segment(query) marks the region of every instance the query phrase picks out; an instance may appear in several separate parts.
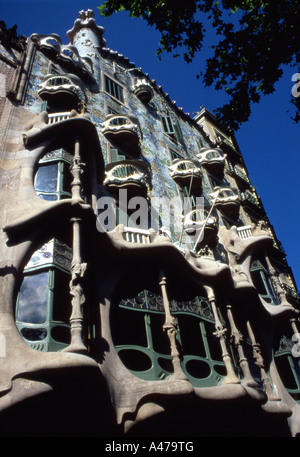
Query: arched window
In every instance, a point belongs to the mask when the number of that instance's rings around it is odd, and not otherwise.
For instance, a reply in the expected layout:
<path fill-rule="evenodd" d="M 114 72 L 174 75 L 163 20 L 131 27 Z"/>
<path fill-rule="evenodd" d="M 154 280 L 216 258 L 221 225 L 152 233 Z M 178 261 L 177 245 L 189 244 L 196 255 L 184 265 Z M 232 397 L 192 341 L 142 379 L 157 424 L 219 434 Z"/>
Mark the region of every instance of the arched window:
<path fill-rule="evenodd" d="M 61 350 L 69 344 L 70 340 L 69 320 L 71 312 L 71 297 L 69 292 L 70 270 L 70 266 L 72 255 L 70 248 L 56 239 L 53 239 L 35 252 L 24 269 L 24 275 L 17 298 L 16 311 L 16 325 L 21 335 L 29 346 L 34 349 L 45 352 Z"/>

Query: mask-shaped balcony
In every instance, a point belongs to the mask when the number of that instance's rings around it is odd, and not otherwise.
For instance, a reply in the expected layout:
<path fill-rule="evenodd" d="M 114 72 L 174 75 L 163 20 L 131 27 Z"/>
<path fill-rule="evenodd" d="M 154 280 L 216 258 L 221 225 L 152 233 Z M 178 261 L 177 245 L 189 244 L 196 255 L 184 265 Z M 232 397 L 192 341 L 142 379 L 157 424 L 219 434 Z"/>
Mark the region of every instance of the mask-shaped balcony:
<path fill-rule="evenodd" d="M 85 81 L 89 83 L 94 82 L 93 73 L 93 67 L 91 59 L 88 57 L 81 57 L 76 47 L 72 45 L 63 45 L 60 37 L 56 34 L 42 35 L 35 33 L 30 37 L 33 41 L 37 42 L 41 51 L 52 60 L 60 65 L 69 73 L 76 73 Z"/>
<path fill-rule="evenodd" d="M 132 89 L 134 94 L 136 95 L 143 104 L 148 104 L 151 100 L 154 94 L 153 90 L 146 78 L 137 78 Z"/>
<path fill-rule="evenodd" d="M 83 107 L 85 103 L 85 96 L 81 81 L 78 77 L 72 74 L 65 74 L 63 75 L 47 75 L 39 86 L 38 94 L 42 100 L 50 103 L 58 111 L 77 109 L 79 109 Z"/>
<path fill-rule="evenodd" d="M 185 215 L 183 223 L 184 230 L 187 235 L 193 237 L 194 241 L 200 244 L 211 246 L 215 245 L 217 241 L 218 225 L 218 220 L 213 214 L 209 214 L 209 211 L 205 210 L 193 209 Z"/>
<path fill-rule="evenodd" d="M 226 156 L 221 149 L 217 148 L 211 149 L 213 148 L 202 148 L 197 156 L 197 157 L 201 165 L 202 166 L 217 177 L 222 179 L 224 172 L 224 168 Z"/>
<path fill-rule="evenodd" d="M 50 55 L 48 56 L 54 57 L 58 54 L 59 54 L 61 50 L 62 42 L 60 36 L 54 33 L 49 35 L 40 35 L 35 33 L 31 35 L 31 38 L 35 40 L 39 43 L 40 49 L 44 51 Z"/>
<path fill-rule="evenodd" d="M 105 121 L 101 124 L 102 133 L 109 142 L 116 148 L 130 158 L 137 159 L 141 153 L 141 145 L 142 135 L 138 119 L 133 116 L 117 115 L 111 114 L 107 116 Z"/>
<path fill-rule="evenodd" d="M 151 190 L 151 178 L 148 166 L 145 162 L 137 160 L 135 161 L 124 161 L 115 162 L 106 166 L 104 184 L 109 192 L 114 195 L 118 195 L 120 188 L 126 189 L 128 193 L 128 197 L 131 198 L 135 196 L 140 196 L 146 198 L 148 197 Z"/>
<path fill-rule="evenodd" d="M 214 199 L 214 203 L 215 207 L 223 213 L 223 214 L 228 216 L 233 219 L 237 219 L 239 215 L 240 205 L 240 199 L 238 194 L 236 190 L 229 187 L 215 187 L 213 193 L 209 195 Z"/>
<path fill-rule="evenodd" d="M 184 186 L 191 186 L 191 190 L 195 190 L 200 191 L 202 184 L 202 173 L 199 162 L 197 160 L 189 159 L 175 159 L 172 164 L 169 168 L 171 176 L 175 182 L 179 185 Z"/>

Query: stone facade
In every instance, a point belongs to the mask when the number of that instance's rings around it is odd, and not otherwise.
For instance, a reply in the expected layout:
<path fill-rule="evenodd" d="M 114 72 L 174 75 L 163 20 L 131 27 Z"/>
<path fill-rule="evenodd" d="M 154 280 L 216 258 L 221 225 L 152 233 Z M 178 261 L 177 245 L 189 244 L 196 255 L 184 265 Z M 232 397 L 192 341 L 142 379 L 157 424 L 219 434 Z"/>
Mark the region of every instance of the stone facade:
<path fill-rule="evenodd" d="M 261 201 L 250 181 L 244 160 L 233 135 L 226 132 L 205 108 L 193 118 L 181 110 L 159 86 L 124 56 L 106 47 L 103 28 L 96 24 L 93 11 L 82 11 L 67 35 L 71 43 L 65 46 L 58 35 L 33 35 L 19 44 L 2 40 L 0 51 L 1 92 L 0 97 L 1 272 L 0 335 L 0 429 L 2 435 L 45 436 L 296 436 L 300 434 L 299 394 L 300 388 L 298 315 L 300 302 L 291 270 Z"/>

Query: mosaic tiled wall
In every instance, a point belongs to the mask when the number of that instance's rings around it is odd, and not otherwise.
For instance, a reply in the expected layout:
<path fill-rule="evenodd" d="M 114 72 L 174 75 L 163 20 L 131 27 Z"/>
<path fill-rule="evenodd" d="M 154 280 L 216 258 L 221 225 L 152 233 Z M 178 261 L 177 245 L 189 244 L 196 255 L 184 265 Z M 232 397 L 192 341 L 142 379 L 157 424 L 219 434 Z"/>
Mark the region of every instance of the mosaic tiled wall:
<path fill-rule="evenodd" d="M 138 118 L 142 133 L 142 159 L 150 165 L 152 181 L 152 189 L 151 198 L 155 208 L 160 211 L 158 206 L 162 205 L 162 224 L 170 227 L 174 242 L 179 238 L 182 228 L 182 203 L 177 186 L 171 177 L 168 167 L 172 164 L 170 150 L 173 150 L 184 158 L 195 158 L 199 150 L 199 139 L 204 140 L 199 130 L 183 116 L 178 116 L 178 109 L 168 99 L 160 87 L 153 83 L 154 96 L 148 105 L 144 105 L 132 91 L 135 76 L 133 64 L 126 58 L 107 48 L 100 51 L 93 42 L 93 34 L 84 29 L 79 32 L 74 40 L 81 58 L 91 59 L 94 72 L 95 84 L 85 84 L 85 91 L 87 98 L 86 112 L 97 129 L 105 163 L 109 162 L 108 144 L 101 132 L 101 125 L 108 113 L 109 108 L 120 114 L 127 115 L 132 115 Z M 38 87 L 48 73 L 51 62 L 39 49 L 35 55 L 25 103 L 25 108 L 34 113 L 40 113 L 42 106 L 42 101 L 38 95 Z M 164 133 L 160 115 L 168 113 L 179 123 L 182 134 L 182 141 L 176 144 Z M 118 102 L 104 91 L 103 84 L 104 75 L 107 75 L 123 87 L 125 98 L 124 104 Z M 203 173 L 203 193 L 209 204 L 210 202 L 209 194 L 212 190 L 207 175 Z M 175 205 L 171 217 L 174 213 L 174 223 L 169 224 L 169 204 L 170 198 Z M 223 185 L 235 185 L 234 180 L 228 175 L 223 181 Z M 248 222 L 241 211 L 241 218 Z M 188 240 L 183 237 L 183 244 Z M 163 219 L 167 213 L 167 221 Z"/>

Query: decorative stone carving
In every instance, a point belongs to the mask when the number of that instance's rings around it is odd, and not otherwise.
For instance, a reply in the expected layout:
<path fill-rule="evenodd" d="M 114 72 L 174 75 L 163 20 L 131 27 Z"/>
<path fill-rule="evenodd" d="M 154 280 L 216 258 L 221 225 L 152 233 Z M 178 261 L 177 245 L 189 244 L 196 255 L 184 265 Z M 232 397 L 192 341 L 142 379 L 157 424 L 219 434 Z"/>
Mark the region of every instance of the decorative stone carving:
<path fill-rule="evenodd" d="M 239 289 L 242 288 L 250 288 L 255 289 L 251 276 L 250 269 L 252 257 L 252 253 L 258 250 L 263 250 L 269 248 L 272 244 L 272 239 L 266 231 L 258 229 L 254 231 L 249 227 L 239 227 L 233 226 L 228 230 L 224 227 L 220 227 L 219 232 L 219 237 L 221 242 L 228 253 L 228 257 L 230 269 L 235 288 Z M 247 229 L 248 237 L 245 236 L 245 230 Z"/>
<path fill-rule="evenodd" d="M 94 35 L 97 39 L 95 45 L 100 48 L 105 47 L 106 45 L 106 41 L 103 37 L 105 30 L 103 27 L 97 25 L 94 16 L 95 16 L 93 10 L 89 9 L 87 11 L 81 10 L 79 13 L 79 18 L 75 20 L 73 28 L 67 31 L 67 36 L 72 44 L 75 39 L 77 34 L 83 29 L 88 29 L 93 31 Z"/>

